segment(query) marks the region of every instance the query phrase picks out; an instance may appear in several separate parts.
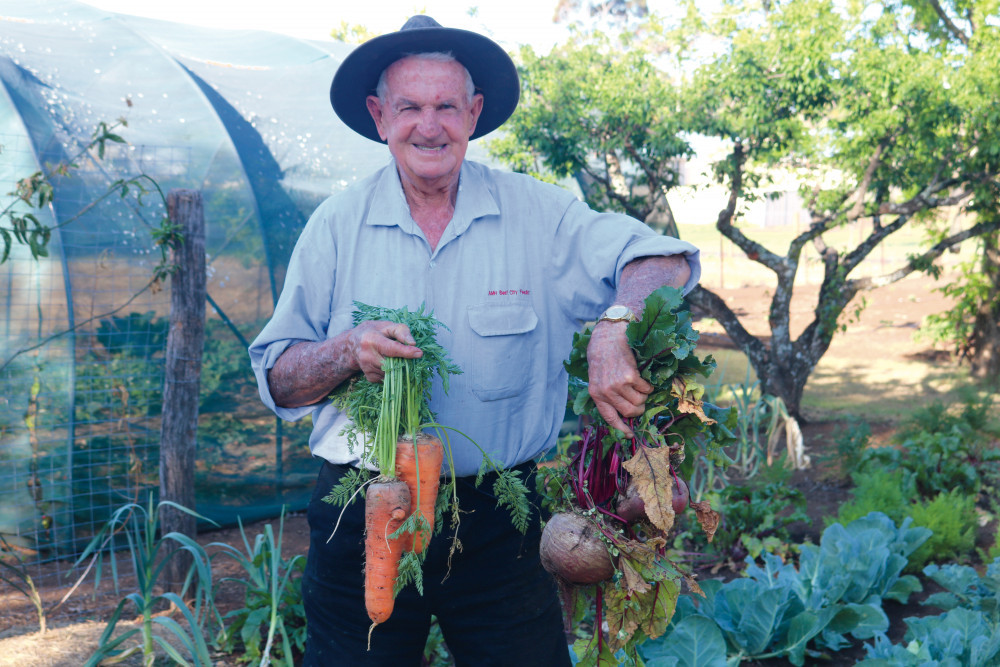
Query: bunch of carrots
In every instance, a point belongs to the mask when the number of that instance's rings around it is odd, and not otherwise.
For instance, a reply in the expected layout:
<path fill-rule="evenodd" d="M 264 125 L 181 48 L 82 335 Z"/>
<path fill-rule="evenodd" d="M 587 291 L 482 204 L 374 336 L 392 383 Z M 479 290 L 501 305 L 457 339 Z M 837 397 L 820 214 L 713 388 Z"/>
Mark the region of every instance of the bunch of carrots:
<path fill-rule="evenodd" d="M 436 341 L 436 329 L 444 326 L 421 307 L 416 311 L 384 308 L 355 302 L 354 325 L 367 320 L 382 320 L 406 324 L 423 355 L 417 359 L 389 358 L 383 363 L 384 380 L 375 384 L 359 375 L 333 393 L 332 402 L 352 420 L 344 430 L 353 449 L 361 446 L 364 466 L 346 475 L 324 500 L 345 507 L 365 486 L 365 603 L 373 628 L 391 617 L 397 592 L 411 581 L 422 594 L 422 565 L 428 543 L 434 534 L 437 513 L 450 502 L 452 521 L 457 526 L 458 508 L 451 451 L 441 439 L 423 431 L 429 427 L 445 432 L 428 405 L 434 376 L 440 377 L 445 393 L 450 375 L 462 373 Z M 522 532 L 526 529 L 528 510 L 526 490 L 514 471 L 499 470 L 484 452 L 483 464 L 499 473 L 493 489 L 501 503 L 511 508 L 514 523 Z M 452 476 L 443 495 L 440 486 L 446 452 Z M 368 467 L 377 469 L 379 474 L 371 478 Z"/>

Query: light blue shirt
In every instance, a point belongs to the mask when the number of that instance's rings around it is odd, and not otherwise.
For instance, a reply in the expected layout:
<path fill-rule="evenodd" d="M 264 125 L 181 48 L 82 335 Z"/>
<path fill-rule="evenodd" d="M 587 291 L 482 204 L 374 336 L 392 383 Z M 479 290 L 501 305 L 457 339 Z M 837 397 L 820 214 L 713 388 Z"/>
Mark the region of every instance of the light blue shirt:
<path fill-rule="evenodd" d="M 448 396 L 436 380 L 431 405 L 440 423 L 468 435 L 502 465 L 510 466 L 532 459 L 555 444 L 565 412 L 568 379 L 563 363 L 571 351 L 572 335 L 611 304 L 623 266 L 637 257 L 685 253 L 692 272 L 684 291 L 692 290 L 701 274 L 697 248 L 688 243 L 656 233 L 644 224 L 625 215 L 595 212 L 566 190 L 522 175 L 493 170 L 468 160 L 462 166 L 454 215 L 434 251 L 411 216 L 393 163 L 320 205 L 310 218 L 295 246 L 274 315 L 249 348 L 262 399 L 282 419 L 295 420 L 312 413 L 314 424 L 310 440 L 311 452 L 334 463 L 358 463 L 340 432 L 346 420 L 328 401 L 299 409 L 275 407 L 265 376 L 282 352 L 295 342 L 327 340 L 350 328 L 354 301 L 385 307 L 417 309 L 422 303 L 449 329 L 439 329 L 437 339 L 464 373 L 451 377 Z M 465 437 L 450 433 L 457 475 L 476 474 L 482 455 Z"/>

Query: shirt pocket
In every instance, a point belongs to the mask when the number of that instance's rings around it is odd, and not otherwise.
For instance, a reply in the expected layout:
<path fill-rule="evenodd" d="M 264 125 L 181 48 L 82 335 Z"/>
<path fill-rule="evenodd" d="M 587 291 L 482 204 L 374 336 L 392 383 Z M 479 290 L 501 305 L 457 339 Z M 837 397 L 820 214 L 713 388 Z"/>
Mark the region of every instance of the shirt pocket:
<path fill-rule="evenodd" d="M 472 305 L 468 309 L 469 325 L 476 334 L 473 345 L 472 375 L 471 382 L 473 392 L 482 402 L 510 398 L 521 393 L 528 386 L 533 364 L 533 347 L 530 334 L 538 324 L 537 316 L 531 304 Z"/>

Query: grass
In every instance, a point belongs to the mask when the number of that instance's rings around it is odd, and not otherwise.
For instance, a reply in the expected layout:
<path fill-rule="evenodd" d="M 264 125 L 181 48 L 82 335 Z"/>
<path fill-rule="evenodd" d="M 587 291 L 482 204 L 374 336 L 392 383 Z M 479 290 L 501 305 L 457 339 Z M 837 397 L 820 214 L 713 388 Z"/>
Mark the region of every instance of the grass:
<path fill-rule="evenodd" d="M 951 362 L 935 363 L 919 360 L 900 359 L 890 354 L 881 359 L 857 361 L 829 351 L 820 361 L 810 378 L 803 395 L 802 410 L 812 420 L 820 421 L 837 420 L 858 416 L 870 421 L 897 422 L 914 412 L 936 402 L 961 403 L 963 392 L 973 387 L 981 395 L 987 393 L 969 376 L 968 369 Z M 757 378 L 744 352 L 733 349 L 703 346 L 698 347 L 701 354 L 712 354 L 717 362 L 717 369 L 708 384 L 723 387 L 716 396 L 721 405 L 730 405 L 734 394 L 726 385 L 753 384 Z"/>

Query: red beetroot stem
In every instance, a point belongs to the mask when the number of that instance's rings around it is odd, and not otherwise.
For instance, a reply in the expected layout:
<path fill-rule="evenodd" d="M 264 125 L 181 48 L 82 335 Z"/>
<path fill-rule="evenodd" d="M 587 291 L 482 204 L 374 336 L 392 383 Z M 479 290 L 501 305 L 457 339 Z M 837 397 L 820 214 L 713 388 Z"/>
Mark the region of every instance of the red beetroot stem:
<path fill-rule="evenodd" d="M 595 508 L 601 513 L 607 516 L 617 520 L 623 523 L 627 523 L 624 518 L 614 513 L 609 510 L 599 507 Z"/>
<path fill-rule="evenodd" d="M 603 589 L 600 584 L 597 585 L 596 600 L 596 626 L 595 630 L 598 638 L 598 656 L 600 656 L 603 651 Z"/>

